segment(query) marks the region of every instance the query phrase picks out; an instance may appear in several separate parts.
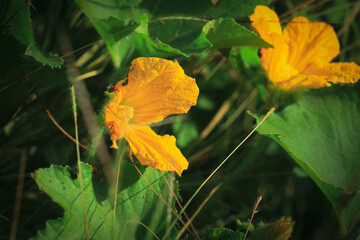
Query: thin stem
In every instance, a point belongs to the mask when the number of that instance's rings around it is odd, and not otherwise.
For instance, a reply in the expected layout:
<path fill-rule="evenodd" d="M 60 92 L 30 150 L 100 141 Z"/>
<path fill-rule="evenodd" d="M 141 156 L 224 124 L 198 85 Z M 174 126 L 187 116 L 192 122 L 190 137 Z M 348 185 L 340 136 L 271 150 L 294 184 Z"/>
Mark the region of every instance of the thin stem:
<path fill-rule="evenodd" d="M 246 237 L 248 233 L 250 226 L 251 223 L 256 212 L 257 214 L 258 210 L 257 211 L 260 202 L 262 199 L 262 195 L 260 195 L 257 199 L 257 200 L 253 208 L 253 209 L 250 221 L 249 221 L 247 229 L 243 238 L 243 240 L 246 240 Z"/>
<path fill-rule="evenodd" d="M 172 189 L 171 187 L 170 189 L 170 185 L 164 175 L 162 171 L 160 170 L 161 173 L 164 179 L 169 187 L 169 189 L 171 192 L 171 193 L 175 199 L 177 203 L 181 210 L 183 209 L 183 207 L 181 203 Z M 190 223 L 190 226 L 194 233 L 196 238 L 199 240 L 201 239 L 198 233 L 192 223 Z M 184 211 L 183 210 L 184 214 L 184 215 L 187 221 L 189 221 L 189 218 L 186 212 Z"/>
<path fill-rule="evenodd" d="M 167 207 L 171 209 L 172 213 L 176 216 L 177 220 L 174 221 L 180 220 L 181 224 L 185 225 L 185 223 L 176 212 L 171 207 L 165 200 L 162 196 L 162 195 L 158 193 L 145 177 L 143 175 L 136 165 L 135 164 L 131 155 L 129 153 L 130 159 L 133 165 L 140 175 L 146 182 L 149 186 L 159 198 Z"/>
<path fill-rule="evenodd" d="M 183 227 L 179 232 L 175 239 L 178 240 L 187 228 L 192 222 L 202 209 L 212 196 L 219 188 L 222 185 L 220 184 L 216 186 L 210 193 L 195 212 L 193 215 Z"/>
<path fill-rule="evenodd" d="M 84 187 L 82 173 L 81 166 L 80 151 L 78 141 L 78 130 L 77 119 L 76 102 L 75 91 L 73 86 L 72 85 L 71 90 L 72 99 L 73 107 L 74 120 L 75 128 L 76 145 L 77 159 L 77 163 L 79 171 L 79 175 L 78 173 L 80 184 L 81 192 L 82 206 L 84 218 L 84 224 L 85 236 L 87 240 L 89 239 L 89 230 L 87 214 L 86 215 L 85 200 Z"/>
<path fill-rule="evenodd" d="M 122 138 L 120 146 L 120 156 L 116 159 L 118 159 L 117 163 L 118 165 L 116 179 L 114 191 L 114 205 L 113 214 L 115 220 L 116 211 L 117 201 L 118 190 L 119 186 L 119 181 L 121 165 L 121 161 L 123 158 L 125 152 L 125 148 L 124 141 Z"/>
<path fill-rule="evenodd" d="M 185 205 L 183 209 L 180 211 L 179 216 L 183 215 L 182 214 L 191 202 L 202 188 L 209 180 L 220 168 L 237 150 L 257 129 L 268 117 L 271 113 L 275 111 L 275 109 L 274 107 L 270 109 L 264 117 L 256 126 L 245 138 L 240 144 L 239 142 L 239 144 L 219 165 L 208 177 L 199 187 L 191 197 Z M 177 223 L 174 220 L 171 226 L 172 227 Z M 169 232 L 168 231 L 165 235 L 165 236 L 169 234 Z"/>
<path fill-rule="evenodd" d="M 26 163 L 26 150 L 22 149 L 21 153 L 19 169 L 18 181 L 16 191 L 16 195 L 15 204 L 14 208 L 12 226 L 11 224 L 10 240 L 15 240 L 16 238 L 17 228 L 19 220 L 20 210 L 21 207 L 22 193 L 24 182 Z"/>

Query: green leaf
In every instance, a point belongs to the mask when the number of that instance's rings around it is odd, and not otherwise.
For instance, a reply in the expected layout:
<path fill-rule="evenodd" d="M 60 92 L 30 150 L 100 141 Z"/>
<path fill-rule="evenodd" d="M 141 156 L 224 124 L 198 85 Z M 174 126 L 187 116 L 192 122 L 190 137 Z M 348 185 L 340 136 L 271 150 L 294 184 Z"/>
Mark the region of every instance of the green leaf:
<path fill-rule="evenodd" d="M 87 17 L 88 19 L 93 20 L 101 20 L 106 19 L 110 17 L 114 17 L 121 20 L 125 20 L 132 19 L 138 22 L 141 17 L 145 14 L 149 14 L 148 10 L 139 6 L 143 2 L 140 0 L 76 0 L 76 2 Z"/>
<path fill-rule="evenodd" d="M 181 51 L 183 55 L 188 57 L 192 54 L 197 54 L 203 52 L 211 46 L 210 42 L 205 38 L 205 34 L 203 31 L 203 27 L 206 22 L 198 20 L 180 17 L 176 18 L 169 18 L 158 21 L 155 21 L 148 24 L 149 38 L 158 40 L 172 47 Z"/>
<path fill-rule="evenodd" d="M 204 30 L 206 37 L 216 49 L 222 48 L 226 48 L 236 46 L 251 46 L 268 48 L 273 46 L 269 44 L 262 39 L 255 33 L 247 29 L 241 25 L 235 22 L 235 20 L 230 18 L 221 18 L 219 19 L 213 20 L 209 22 L 204 26 Z"/>
<path fill-rule="evenodd" d="M 245 66 L 245 67 L 249 68 L 250 67 L 260 67 L 261 65 L 261 61 L 258 55 L 259 48 L 257 47 L 245 46 L 239 48 L 240 54 Z"/>
<path fill-rule="evenodd" d="M 330 88 L 317 91 L 312 91 L 304 96 L 301 100 L 276 113 L 271 114 L 267 120 L 258 128 L 259 133 L 270 137 L 280 144 L 290 155 L 303 170 L 313 179 L 333 205 L 337 213 L 341 226 L 345 232 L 352 228 L 360 216 L 360 179 L 359 174 L 360 164 L 359 160 L 360 152 L 360 99 L 356 90 L 349 88 Z M 257 118 L 258 122 L 262 117 Z"/>
<path fill-rule="evenodd" d="M 30 5 L 27 1 L 17 0 L 8 1 L 7 9 L 5 9 L 3 18 L 4 20 L 0 26 L 0 39 L 6 41 L 1 41 L 1 52 L 0 61 L 6 65 L 10 66 L 13 64 L 13 60 L 26 57 L 31 57 L 44 65 L 47 65 L 58 68 L 63 64 L 63 60 L 61 58 L 54 56 L 44 56 L 42 52 L 36 47 L 34 36 L 31 24 L 30 11 Z M 21 47 L 14 48 L 15 45 L 20 45 Z M 9 62 L 8 55 L 12 55 Z"/>
<path fill-rule="evenodd" d="M 188 57 L 192 54 L 200 53 L 212 46 L 206 38 L 202 29 L 204 22 L 195 20 L 194 21 L 181 18 L 170 19 L 165 21 L 155 22 L 148 24 L 148 20 L 146 16 L 142 17 L 140 26 L 136 30 L 137 34 L 136 41 L 137 48 L 141 56 L 150 57 L 150 56 L 157 57 L 169 58 L 177 56 L 183 56 Z"/>
<path fill-rule="evenodd" d="M 147 235 L 152 236 L 164 230 L 163 222 L 166 217 L 166 208 L 154 192 L 130 164 L 124 162 L 121 166 L 121 174 L 119 182 L 121 191 L 118 193 L 115 217 L 113 214 L 114 202 L 113 194 L 108 194 L 108 190 L 104 181 L 97 182 L 92 176 L 92 167 L 84 163 L 81 163 L 83 179 L 85 199 L 85 207 L 89 225 L 89 237 L 92 239 L 144 239 Z M 84 224 L 83 206 L 79 179 L 73 180 L 69 171 L 69 167 L 51 166 L 50 168 L 37 170 L 33 176 L 40 189 L 47 193 L 49 196 L 65 210 L 64 217 L 56 220 L 51 220 L 46 223 L 46 228 L 38 233 L 34 239 L 85 239 Z M 145 178 L 149 181 L 156 191 L 161 193 L 165 199 L 167 199 L 168 187 L 162 177 L 160 172 L 149 167 L 145 169 L 140 167 Z M 144 226 L 151 229 L 152 233 Z"/>
<path fill-rule="evenodd" d="M 92 20 L 91 22 L 94 26 L 105 42 L 116 67 L 120 67 L 122 62 L 128 59 L 128 55 L 134 43 L 128 39 L 123 38 L 133 32 L 139 25 L 134 20 L 130 19 L 125 19 L 127 20 L 119 19 L 111 16 L 104 20 Z M 133 36 L 130 40 L 134 40 Z"/>
<path fill-rule="evenodd" d="M 294 224 L 291 220 L 290 218 L 282 218 L 277 221 L 273 223 L 268 224 L 264 224 L 258 227 L 253 231 L 251 233 L 250 239 L 253 240 L 286 240 L 290 238 L 292 232 L 292 228 Z"/>
<path fill-rule="evenodd" d="M 264 0 L 221 0 L 214 4 L 208 0 L 195 0 L 197 1 L 190 0 L 172 1 L 164 0 L 144 1 L 139 5 L 140 8 L 147 9 L 150 14 L 151 19 L 162 17 L 175 16 L 181 16 L 203 18 L 208 18 L 231 17 L 233 18 L 246 17 L 253 13 L 254 10 L 257 5 L 266 5 L 268 1 Z"/>
<path fill-rule="evenodd" d="M 214 228 L 207 233 L 202 236 L 202 239 L 205 240 L 239 240 L 243 239 L 244 235 L 244 233 L 240 232 L 236 232 L 229 229 L 223 228 Z"/>
<path fill-rule="evenodd" d="M 143 0 L 75 0 L 89 19 L 104 19 L 110 16 L 116 17 L 120 19 L 127 19 L 131 18 L 137 20 L 145 14 L 151 19 L 172 16 L 180 16 L 204 18 L 233 17 L 233 18 L 246 17 L 253 13 L 254 10 L 257 5 L 266 5 L 268 1 L 262 0 L 224 0 L 220 1 L 216 4 L 212 4 L 210 0 L 199 0 L 195 1 L 189 0 L 176 1 L 158 0 L 149 1 Z"/>
<path fill-rule="evenodd" d="M 207 1 L 199 1 L 195 3 L 188 1 L 176 2 L 160 1 L 151 1 L 107 0 L 103 1 L 77 0 L 76 1 L 82 10 L 94 26 L 104 40 L 114 61 L 115 67 L 120 67 L 121 63 L 124 60 L 126 53 L 133 51 L 133 41 L 120 40 L 124 37 L 132 33 L 140 23 L 142 25 L 136 30 L 137 34 L 132 34 L 131 39 L 136 39 L 137 48 L 141 56 L 151 57 L 149 56 L 168 58 L 178 56 L 183 56 L 188 57 L 193 54 L 197 54 L 201 53 L 213 45 L 209 41 L 215 41 L 216 48 L 232 46 L 245 45 L 268 47 L 269 45 L 252 32 L 247 30 L 232 19 L 215 20 L 206 24 L 207 19 L 197 18 L 193 16 L 210 16 L 212 18 L 219 16 L 232 16 L 237 17 L 250 15 L 257 4 L 264 3 L 263 1 L 240 1 L 226 0 L 214 5 Z M 231 30 L 230 35 L 236 34 L 232 37 L 228 36 L 222 40 L 224 32 L 228 33 L 229 28 Z M 195 13 L 199 14 L 193 15 L 194 9 L 198 9 Z M 154 19 L 148 23 L 147 18 Z M 227 27 L 224 31 L 220 29 Z M 204 28 L 205 24 L 209 27 Z"/>
<path fill-rule="evenodd" d="M 199 133 L 197 128 L 194 122 L 189 120 L 182 121 L 180 118 L 178 121 L 174 122 L 172 126 L 173 128 L 174 133 L 176 137 L 176 144 L 180 147 L 185 147 L 198 137 Z"/>
<path fill-rule="evenodd" d="M 130 55 L 134 50 L 135 34 L 133 34 L 126 39 L 125 37 L 132 33 L 139 25 L 140 20 L 143 15 L 148 13 L 148 11 L 139 7 L 140 1 L 126 1 L 110 0 L 100 1 L 76 0 L 76 2 L 98 32 L 106 44 L 114 63 L 115 67 L 119 68 L 123 62 L 127 61 Z"/>

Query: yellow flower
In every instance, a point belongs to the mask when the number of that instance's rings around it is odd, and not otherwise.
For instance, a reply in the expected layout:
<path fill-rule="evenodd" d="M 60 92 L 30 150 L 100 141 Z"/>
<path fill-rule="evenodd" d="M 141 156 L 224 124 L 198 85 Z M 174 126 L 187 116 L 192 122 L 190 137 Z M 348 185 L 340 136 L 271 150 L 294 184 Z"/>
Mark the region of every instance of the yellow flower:
<path fill-rule="evenodd" d="M 185 75 L 184 71 L 178 63 L 163 59 L 157 58 L 136 58 L 132 63 L 128 77 L 128 84 L 123 86 L 124 81 L 121 81 L 116 84 L 117 90 L 114 97 L 108 104 L 105 109 L 105 123 L 112 134 L 111 139 L 113 142 L 112 148 L 117 148 L 116 140 L 124 137 L 128 142 L 132 151 L 138 159 L 142 165 L 148 165 L 156 169 L 167 171 L 176 171 L 179 175 L 189 166 L 187 161 L 175 144 L 176 140 L 174 136 L 167 135 L 161 136 L 157 135 L 147 124 L 161 121 L 166 117 L 172 114 L 178 114 L 187 113 L 191 106 L 196 106 L 199 90 L 194 79 Z"/>
<path fill-rule="evenodd" d="M 360 77 L 360 67 L 354 63 L 330 63 L 331 60 L 339 54 L 340 46 L 335 32 L 331 26 L 325 23 L 319 22 L 310 22 L 306 17 L 295 17 L 282 31 L 277 13 L 265 6 L 257 6 L 254 13 L 250 17 L 253 26 L 259 33 L 263 39 L 274 46 L 274 48 L 265 49 L 261 48 L 261 64 L 266 71 L 269 79 L 273 82 L 276 87 L 280 87 L 284 89 L 311 88 L 318 88 L 332 85 L 329 83 L 355 83 Z"/>

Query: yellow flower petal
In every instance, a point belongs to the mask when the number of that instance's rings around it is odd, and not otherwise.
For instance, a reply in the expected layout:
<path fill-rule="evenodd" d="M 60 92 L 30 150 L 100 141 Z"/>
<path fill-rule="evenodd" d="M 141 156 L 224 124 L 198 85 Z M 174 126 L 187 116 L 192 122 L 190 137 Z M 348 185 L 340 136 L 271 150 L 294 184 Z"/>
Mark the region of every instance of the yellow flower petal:
<path fill-rule="evenodd" d="M 129 144 L 133 152 L 138 159 L 142 165 L 148 165 L 156 169 L 164 171 L 176 171 L 180 176 L 183 170 L 187 169 L 188 165 L 187 161 L 175 144 L 176 140 L 174 136 L 167 135 L 161 136 L 157 135 L 150 127 L 146 126 L 134 126 L 125 133 L 125 137 Z"/>
<path fill-rule="evenodd" d="M 299 74 L 294 76 L 286 81 L 278 82 L 274 84 L 276 87 L 280 87 L 286 90 L 294 89 L 307 88 L 319 88 L 329 86 L 331 85 L 327 80 L 325 77 L 310 75 Z"/>
<path fill-rule="evenodd" d="M 118 139 L 122 138 L 124 135 L 125 130 L 127 129 L 129 124 L 129 120 L 134 116 L 134 111 L 132 107 L 120 104 L 122 100 L 121 92 L 117 92 L 114 97 L 108 104 L 105 109 L 105 124 L 108 128 L 112 134 L 111 139 L 113 142 L 112 148 L 117 148 L 116 141 Z"/>
<path fill-rule="evenodd" d="M 271 43 L 272 38 L 268 35 L 271 33 L 275 33 L 281 36 L 282 36 L 282 31 L 278 16 L 275 12 L 266 6 L 257 5 L 255 9 L 253 14 L 250 17 L 251 22 L 252 20 L 252 25 L 258 32 L 263 39 L 268 42 Z"/>
<path fill-rule="evenodd" d="M 337 84 L 338 83 L 356 83 L 360 78 L 360 66 L 352 62 L 350 63 L 332 63 L 328 64 L 322 68 L 313 69 L 309 69 L 309 73 L 322 77 L 327 81 L 330 82 Z"/>
<path fill-rule="evenodd" d="M 335 32 L 331 26 L 325 23 L 317 22 L 310 22 L 306 17 L 298 17 L 293 19 L 282 32 L 278 17 L 274 11 L 265 6 L 257 6 L 253 15 L 250 16 L 253 25 L 264 40 L 272 44 L 275 48 L 261 49 L 261 64 L 266 71 L 269 79 L 273 82 L 275 86 L 285 89 L 312 88 L 318 88 L 332 85 L 329 83 L 355 83 L 359 78 L 359 66 L 354 63 L 329 63 L 333 58 L 339 54 L 340 45 Z"/>
<path fill-rule="evenodd" d="M 310 65 L 314 63 L 318 65 L 327 65 L 333 58 L 339 54 L 340 46 L 334 29 L 328 24 L 320 22 L 309 22 L 307 18 L 303 17 L 296 17 L 284 28 L 283 36 L 286 43 L 289 47 L 288 64 L 292 65 L 300 74 Z"/>
<path fill-rule="evenodd" d="M 116 141 L 120 138 L 125 137 L 135 155 L 143 165 L 148 165 L 156 169 L 167 171 L 176 171 L 179 175 L 188 167 L 188 163 L 180 151 L 175 144 L 176 140 L 174 136 L 165 135 L 165 136 L 156 135 L 147 124 L 161 120 L 171 114 L 187 113 L 191 106 L 196 105 L 199 90 L 194 79 L 186 76 L 183 70 L 178 63 L 163 59 L 157 58 L 137 58 L 132 63 L 131 70 L 128 76 L 128 84 L 123 86 L 124 81 L 120 81 L 116 86 L 117 88 L 114 97 L 105 108 L 105 123 L 112 134 L 111 139 L 113 142 L 112 148 L 117 148 Z"/>
<path fill-rule="evenodd" d="M 123 94 L 124 102 L 130 104 L 134 109 L 134 124 L 147 124 L 160 121 L 169 115 L 174 114 L 180 114 L 188 112 L 191 106 L 196 105 L 199 92 L 195 79 L 188 77 L 178 63 L 163 59 L 157 58 L 137 58 L 132 63 L 131 71 L 128 77 L 128 83 L 125 87 L 120 84 L 117 85 Z"/>
<path fill-rule="evenodd" d="M 261 38 L 274 46 L 274 48 L 267 48 L 269 49 L 261 48 L 261 63 L 262 67 L 266 70 L 268 74 L 268 78 L 275 83 L 287 80 L 298 73 L 292 66 L 288 64 L 288 56 L 289 52 L 288 47 L 283 38 L 282 34 L 282 30 L 280 24 L 279 19 L 275 12 L 269 8 L 265 6 L 256 6 L 254 13 L 250 17 L 252 22 L 252 26 L 257 30 Z"/>

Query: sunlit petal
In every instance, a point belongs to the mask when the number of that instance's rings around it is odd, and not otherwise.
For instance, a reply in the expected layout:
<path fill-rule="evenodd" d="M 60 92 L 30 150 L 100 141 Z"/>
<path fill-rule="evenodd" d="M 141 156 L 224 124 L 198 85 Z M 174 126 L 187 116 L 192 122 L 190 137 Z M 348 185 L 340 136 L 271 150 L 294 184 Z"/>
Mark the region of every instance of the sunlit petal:
<path fill-rule="evenodd" d="M 257 6 L 253 15 L 250 16 L 253 25 L 259 33 L 262 38 L 274 46 L 274 48 L 265 49 L 261 48 L 261 64 L 266 71 L 268 77 L 276 86 L 287 90 L 305 88 L 319 88 L 329 86 L 333 83 L 354 83 L 358 81 L 359 77 L 359 66 L 354 63 L 330 63 L 331 60 L 339 54 L 340 46 L 335 31 L 329 24 L 320 22 L 310 22 L 306 17 L 296 17 L 290 22 L 282 32 L 278 17 L 274 11 L 265 6 Z M 277 22 L 276 25 L 271 23 Z"/>
<path fill-rule="evenodd" d="M 321 68 L 310 68 L 308 71 L 309 74 L 313 74 L 323 78 L 327 80 L 325 81 L 331 82 L 336 84 L 339 83 L 356 83 L 360 78 L 360 66 L 352 62 L 350 63 L 331 63 Z"/>
<path fill-rule="evenodd" d="M 271 39 L 269 36 L 270 33 L 275 33 L 281 36 L 282 36 L 282 31 L 278 16 L 275 12 L 266 6 L 262 6 L 260 5 L 255 8 L 254 12 L 250 17 L 251 22 L 252 20 L 252 26 L 257 30 L 261 37 L 262 38 L 266 41 L 270 43 Z"/>
<path fill-rule="evenodd" d="M 296 69 L 301 73 L 311 64 L 315 63 L 318 65 L 327 65 L 333 58 L 339 54 L 340 46 L 334 29 L 328 24 L 321 22 L 309 22 L 307 18 L 303 17 L 295 17 L 285 28 L 283 34 L 285 42 L 289 47 L 288 64 L 292 65 Z"/>
<path fill-rule="evenodd" d="M 142 165 L 148 165 L 156 169 L 167 171 L 176 171 L 180 176 L 183 170 L 187 169 L 188 165 L 187 161 L 175 144 L 176 140 L 174 136 L 167 135 L 161 136 L 157 135 L 150 127 L 146 126 L 134 126 L 125 133 L 125 137 L 129 144 L 134 154 L 138 159 Z"/>
<path fill-rule="evenodd" d="M 274 84 L 276 87 L 280 87 L 283 89 L 288 90 L 292 89 L 292 90 L 296 89 L 307 88 L 319 88 L 329 86 L 331 86 L 330 82 L 329 84 L 326 78 L 321 76 L 309 75 L 299 74 L 290 78 L 286 81 L 278 82 Z"/>
<path fill-rule="evenodd" d="M 128 78 L 128 84 L 125 86 L 119 85 L 119 88 L 123 94 L 124 98 L 124 104 L 130 104 L 134 109 L 134 124 L 148 124 L 160 121 L 169 115 L 187 113 L 191 106 L 196 106 L 199 90 L 194 79 L 186 75 L 181 67 L 178 63 L 163 59 L 155 58 L 139 58 L 133 61 L 133 66 Z"/>

